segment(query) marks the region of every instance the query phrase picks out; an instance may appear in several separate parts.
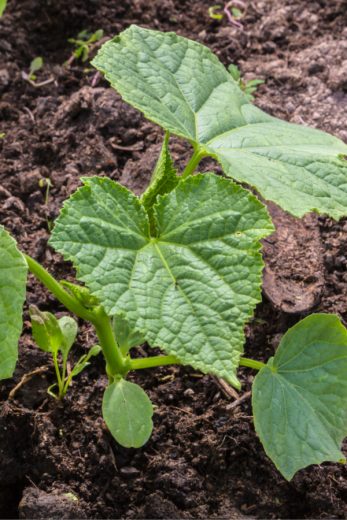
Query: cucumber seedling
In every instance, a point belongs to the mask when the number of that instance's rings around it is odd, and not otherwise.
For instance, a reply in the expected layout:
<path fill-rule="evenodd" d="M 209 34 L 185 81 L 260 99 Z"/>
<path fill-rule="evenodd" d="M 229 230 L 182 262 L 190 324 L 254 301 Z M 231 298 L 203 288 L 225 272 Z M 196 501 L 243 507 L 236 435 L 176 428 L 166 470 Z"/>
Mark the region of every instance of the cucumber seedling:
<path fill-rule="evenodd" d="M 72 44 L 75 48 L 73 52 L 72 57 L 67 61 L 70 66 L 74 59 L 80 59 L 83 63 L 88 60 L 92 45 L 102 39 L 104 33 L 102 29 L 99 29 L 93 33 L 86 30 L 81 31 L 77 36 L 77 38 L 69 38 L 68 42 Z"/>
<path fill-rule="evenodd" d="M 347 331 L 335 315 L 316 314 L 305 318 L 285 334 L 274 356 L 267 363 L 243 357 L 244 329 L 261 297 L 262 268 L 261 239 L 274 230 L 266 208 L 251 192 L 232 180 L 252 186 L 266 199 L 272 200 L 297 217 L 316 210 L 337 219 L 347 213 L 347 146 L 337 138 L 317 130 L 284 122 L 268 115 L 253 105 L 231 75 L 208 48 L 172 33 L 163 33 L 133 26 L 103 45 L 93 63 L 125 100 L 165 129 L 165 138 L 150 184 L 140 198 L 110 178 L 83 177 L 82 186 L 66 201 L 52 231 L 50 245 L 74 265 L 79 285 L 56 280 L 35 260 L 19 251 L 14 240 L 4 229 L 0 228 L 0 377 L 11 377 L 16 363 L 28 269 L 73 314 L 93 324 L 105 359 L 109 383 L 103 398 L 103 416 L 114 438 L 125 447 L 140 447 L 149 439 L 152 429 L 152 404 L 141 387 L 127 380 L 128 372 L 171 364 L 187 365 L 222 378 L 239 390 L 238 367 L 244 366 L 257 371 L 253 389 L 253 410 L 256 430 L 267 453 L 285 478 L 289 479 L 301 468 L 313 463 L 344 460 L 339 447 L 347 432 Z M 181 137 L 192 145 L 193 153 L 182 173 L 177 172 L 169 151 L 169 133 Z M 227 179 L 211 173 L 195 174 L 199 162 L 208 155 L 219 161 Z M 134 357 L 133 349 L 145 342 L 151 347 L 159 347 L 165 354 L 146 358 Z"/>

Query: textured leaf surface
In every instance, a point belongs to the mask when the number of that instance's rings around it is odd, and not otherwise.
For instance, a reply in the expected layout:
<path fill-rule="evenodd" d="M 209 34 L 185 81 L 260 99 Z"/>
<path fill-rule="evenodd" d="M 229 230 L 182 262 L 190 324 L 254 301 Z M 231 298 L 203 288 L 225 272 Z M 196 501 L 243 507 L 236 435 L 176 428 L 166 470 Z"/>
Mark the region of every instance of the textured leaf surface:
<path fill-rule="evenodd" d="M 262 263 L 259 240 L 273 230 L 265 208 L 252 194 L 227 180 L 208 173 L 189 178 L 168 195 L 161 197 L 154 209 L 158 237 L 152 239 L 149 234 L 149 221 L 144 209 L 137 198 L 127 190 L 109 179 L 92 178 L 84 179 L 85 186 L 78 190 L 65 205 L 53 231 L 51 244 L 76 266 L 79 277 L 104 306 L 110 316 L 124 311 L 132 326 L 145 332 L 149 345 L 162 347 L 166 352 L 177 356 L 182 362 L 224 378 L 234 385 L 239 386 L 235 373 L 244 342 L 243 328 L 260 298 Z"/>
<path fill-rule="evenodd" d="M 22 327 L 22 309 L 26 291 L 27 265 L 22 255 L 18 250 L 15 241 L 1 225 L 0 227 L 0 379 L 11 377 L 15 368 L 18 355 L 18 342 Z"/>
<path fill-rule="evenodd" d="M 130 382 L 123 379 L 120 379 L 109 385 L 104 394 L 103 401 L 103 417 L 111 433 L 118 443 L 127 448 L 138 448 L 144 445 L 150 437 L 152 431 L 153 425 L 152 421 L 153 409 L 152 403 L 147 395 L 139 385 Z"/>
<path fill-rule="evenodd" d="M 187 139 L 218 159 L 227 175 L 256 187 L 264 197 L 277 203 L 297 217 L 309 211 L 314 210 L 327 213 L 336 219 L 346 214 L 347 202 L 347 161 L 341 157 L 347 154 L 347 145 L 333 136 L 317 130 L 284 122 L 269 116 L 248 102 L 246 97 L 230 74 L 207 47 L 172 33 L 163 33 L 132 26 L 120 35 L 103 45 L 93 62 L 94 66 L 103 72 L 114 88 L 118 90 L 126 101 L 140 110 L 150 119 L 171 132 Z"/>
<path fill-rule="evenodd" d="M 168 193 L 176 187 L 179 181 L 179 178 L 176 173 L 168 147 L 169 137 L 168 131 L 165 136 L 160 155 L 159 157 L 152 176 L 150 184 L 142 196 L 141 201 L 145 208 L 149 216 L 151 230 L 153 235 L 155 232 L 155 225 L 153 213 L 153 207 L 159 195 L 163 195 Z"/>
<path fill-rule="evenodd" d="M 316 314 L 306 318 L 293 327 L 285 334 L 275 355 L 257 375 L 253 385 L 253 407 L 255 427 L 267 454 L 285 478 L 290 480 L 297 471 L 311 464 L 319 464 L 325 461 L 342 461 L 344 457 L 340 450 L 340 445 L 347 433 L 347 332 L 336 315 Z"/>

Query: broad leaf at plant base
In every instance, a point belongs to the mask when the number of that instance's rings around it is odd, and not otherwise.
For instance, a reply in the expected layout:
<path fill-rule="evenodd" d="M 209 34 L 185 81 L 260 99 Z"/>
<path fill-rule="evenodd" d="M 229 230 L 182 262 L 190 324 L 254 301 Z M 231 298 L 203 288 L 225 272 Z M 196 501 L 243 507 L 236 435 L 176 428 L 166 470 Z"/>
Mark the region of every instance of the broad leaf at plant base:
<path fill-rule="evenodd" d="M 325 461 L 339 462 L 345 459 L 339 448 L 347 433 L 347 332 L 336 315 L 316 314 L 306 318 L 290 329 L 283 337 L 274 357 L 269 360 L 266 366 L 259 371 L 253 384 L 253 396 L 252 400 L 255 428 L 267 454 L 285 478 L 289 481 L 297 471 L 311 464 L 319 464 Z"/>
<path fill-rule="evenodd" d="M 222 165 L 226 174 L 237 180 L 255 187 L 265 198 L 273 201 L 294 215 L 301 216 L 313 209 L 336 218 L 346 215 L 347 197 L 347 163 L 343 156 L 347 154 L 347 145 L 333 136 L 308 127 L 291 124 L 270 116 L 248 102 L 247 98 L 231 75 L 207 47 L 172 33 L 164 33 L 132 26 L 102 46 L 92 63 L 99 70 L 103 72 L 112 85 L 126 101 L 140 110 L 150 119 L 172 133 L 187 139 L 205 154 L 215 156 Z"/>
<path fill-rule="evenodd" d="M 150 237 L 148 216 L 140 202 L 132 193 L 108 178 L 83 178 L 84 185 L 66 202 L 52 234 L 50 244 L 76 266 L 78 277 L 99 300 L 110 316 L 124 312 L 132 327 L 144 332 L 148 343 L 178 357 L 181 362 L 223 378 L 239 388 L 236 372 L 244 341 L 244 327 L 260 298 L 261 275 L 263 266 L 259 240 L 272 232 L 273 228 L 266 209 L 252 194 L 229 181 L 211 174 L 193 176 L 182 182 L 170 193 L 159 197 L 153 213 L 156 223 L 156 238 Z"/>
<path fill-rule="evenodd" d="M 23 256 L 17 248 L 15 241 L 1 225 L 0 227 L 0 379 L 11 377 L 14 371 L 18 356 L 18 342 L 22 329 L 22 309 L 26 293 L 27 265 Z"/>
<path fill-rule="evenodd" d="M 152 403 L 142 388 L 138 385 L 125 380 L 119 377 L 107 387 L 104 394 L 102 407 L 104 420 L 113 436 L 122 446 L 130 448 L 138 448 L 144 445 L 149 438 L 152 432 L 153 425 L 152 421 L 153 409 Z"/>

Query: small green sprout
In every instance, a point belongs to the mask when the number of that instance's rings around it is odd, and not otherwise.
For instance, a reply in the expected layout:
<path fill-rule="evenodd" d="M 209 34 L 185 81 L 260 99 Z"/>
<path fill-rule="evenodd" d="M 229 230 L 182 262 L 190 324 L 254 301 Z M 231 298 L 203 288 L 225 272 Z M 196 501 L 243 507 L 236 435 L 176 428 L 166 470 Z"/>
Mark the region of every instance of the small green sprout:
<path fill-rule="evenodd" d="M 6 135 L 3 131 L 1 134 L 0 132 L 0 139 L 4 139 Z"/>
<path fill-rule="evenodd" d="M 42 188 L 46 188 L 45 191 L 45 205 L 47 205 L 49 200 L 49 192 L 53 185 L 50 179 L 48 178 L 43 178 L 39 180 L 39 187 Z"/>
<path fill-rule="evenodd" d="M 64 316 L 58 320 L 51 312 L 43 312 L 33 305 L 29 308 L 31 320 L 33 337 L 38 347 L 43 351 L 51 353 L 56 374 L 57 382 L 50 386 L 47 391 L 51 396 L 57 399 L 62 399 L 66 394 L 73 378 L 81 372 L 85 367 L 89 365 L 89 360 L 92 356 L 96 356 L 101 351 L 101 347 L 96 345 L 91 348 L 88 353 L 82 356 L 73 367 L 72 369 L 68 370 L 68 358 L 69 354 L 77 335 L 78 329 L 76 321 L 72 318 L 68 316 Z M 57 393 L 52 390 L 56 386 L 59 388 Z"/>
<path fill-rule="evenodd" d="M 223 13 L 218 12 L 221 8 L 222 6 L 219 4 L 215 4 L 217 5 L 210 6 L 208 9 L 208 13 L 210 18 L 219 21 L 223 19 L 224 15 Z"/>
<path fill-rule="evenodd" d="M 240 0 L 231 0 L 223 6 L 219 4 L 213 5 L 209 7 L 208 12 L 210 18 L 220 21 L 226 16 L 230 24 L 242 29 L 242 24 L 238 20 L 244 17 L 246 9 L 245 3 Z"/>
<path fill-rule="evenodd" d="M 232 77 L 238 84 L 241 89 L 245 94 L 248 101 L 253 101 L 254 99 L 253 93 L 255 93 L 259 85 L 263 84 L 264 80 L 260 79 L 256 79 L 245 81 L 241 78 L 241 71 L 235 64 L 231 64 L 228 66 L 228 70 Z"/>
<path fill-rule="evenodd" d="M 39 56 L 37 57 L 36 57 L 31 61 L 29 69 L 28 79 L 32 81 L 36 81 L 37 78 L 36 73 L 37 72 L 42 69 L 43 65 L 43 58 Z"/>
<path fill-rule="evenodd" d="M 69 38 L 68 42 L 73 44 L 75 47 L 72 57 L 68 61 L 69 66 L 74 59 L 81 59 L 82 62 L 86 62 L 88 60 L 92 44 L 98 42 L 102 38 L 104 33 L 102 29 L 99 29 L 93 33 L 91 33 L 86 30 L 81 31 L 77 36 L 77 38 Z"/>

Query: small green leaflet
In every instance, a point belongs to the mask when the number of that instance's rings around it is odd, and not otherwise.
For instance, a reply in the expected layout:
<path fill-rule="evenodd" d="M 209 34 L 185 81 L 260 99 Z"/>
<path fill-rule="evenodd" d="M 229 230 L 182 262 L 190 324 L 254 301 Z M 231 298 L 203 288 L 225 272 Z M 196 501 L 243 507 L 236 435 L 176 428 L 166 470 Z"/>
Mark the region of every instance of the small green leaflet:
<path fill-rule="evenodd" d="M 283 336 L 276 354 L 257 375 L 254 382 L 252 403 L 256 431 L 268 455 L 285 478 L 289 481 L 297 471 L 311 464 L 319 464 L 325 461 L 342 462 L 344 457 L 340 450 L 340 445 L 347 433 L 347 332 L 336 315 L 316 314 L 306 318 L 293 327 Z"/>
<path fill-rule="evenodd" d="M 145 335 L 144 331 L 140 331 L 131 327 L 128 321 L 123 314 L 118 314 L 114 316 L 112 321 L 114 333 L 117 343 L 124 356 L 129 352 L 131 348 L 139 346 L 145 342 Z"/>
<path fill-rule="evenodd" d="M 38 347 L 45 352 L 57 353 L 64 341 L 64 337 L 57 318 L 51 313 L 46 311 L 40 311 L 36 306 L 32 305 L 29 310 L 31 320 L 33 337 Z"/>
<path fill-rule="evenodd" d="M 81 372 L 90 364 L 89 361 L 91 358 L 97 356 L 102 350 L 100 346 L 98 345 L 93 345 L 95 346 L 91 347 L 87 354 L 84 355 L 80 358 L 72 369 L 71 374 L 72 378 L 76 376 Z"/>
<path fill-rule="evenodd" d="M 347 145 L 335 137 L 312 128 L 291 124 L 270 116 L 248 102 L 247 98 L 231 75 L 207 47 L 172 33 L 164 33 L 133 26 L 102 46 L 92 64 L 100 70 L 127 102 L 143 112 L 145 116 L 170 132 L 184 138 L 208 155 L 212 155 L 221 163 L 226 175 L 255 187 L 265 198 L 275 202 L 294 215 L 301 216 L 312 210 L 326 213 L 335 218 L 340 218 L 346 214 L 347 200 L 347 161 L 342 157 L 347 155 Z"/>
<path fill-rule="evenodd" d="M 27 269 L 27 265 L 23 256 L 17 248 L 15 241 L 1 225 L 0 228 L 0 379 L 10 378 L 14 371 L 18 356 L 18 342 L 22 329 L 22 310 L 26 292 Z"/>
<path fill-rule="evenodd" d="M 168 147 L 169 137 L 169 133 L 166 132 L 160 155 L 152 175 L 151 181 L 148 187 L 141 197 L 141 201 L 148 213 L 150 222 L 151 234 L 155 237 L 155 221 L 153 215 L 153 206 L 157 199 L 158 195 L 163 195 L 173 190 L 177 185 L 179 181 L 179 178 L 176 173 L 170 154 Z"/>
<path fill-rule="evenodd" d="M 76 339 L 78 332 L 78 327 L 76 321 L 72 317 L 68 316 L 62 316 L 58 321 L 61 332 L 63 337 L 63 341 L 60 347 L 60 350 L 62 354 L 64 362 L 66 362 L 70 351 Z"/>
<path fill-rule="evenodd" d="M 266 209 L 253 195 L 230 181 L 211 174 L 196 175 L 183 181 L 169 194 L 160 197 L 154 209 L 157 231 L 156 238 L 150 237 L 148 217 L 140 201 L 130 192 L 112 180 L 105 178 L 83 178 L 84 185 L 65 203 L 54 229 L 49 243 L 75 265 L 78 277 L 100 301 L 109 316 L 124 312 L 132 328 L 145 331 L 146 341 L 153 347 L 158 346 L 168 353 L 177 356 L 183 363 L 224 378 L 239 388 L 236 372 L 244 341 L 244 327 L 260 298 L 261 277 L 263 265 L 259 240 L 272 232 L 273 228 Z"/>
<path fill-rule="evenodd" d="M 153 426 L 152 419 L 153 411 L 153 407 L 149 398 L 142 388 L 138 385 L 122 379 L 119 379 L 108 386 L 104 394 L 102 407 L 104 419 L 111 433 L 118 443 L 127 448 L 138 448 L 144 445 L 150 437 Z"/>
<path fill-rule="evenodd" d="M 69 352 L 76 338 L 78 331 L 78 327 L 76 322 L 71 316 L 64 316 L 58 319 L 51 313 L 46 311 L 40 311 L 36 306 L 32 305 L 29 310 L 31 319 L 33 337 L 37 345 L 42 350 L 56 355 L 60 349 L 63 356 L 64 362 L 66 362 Z"/>

